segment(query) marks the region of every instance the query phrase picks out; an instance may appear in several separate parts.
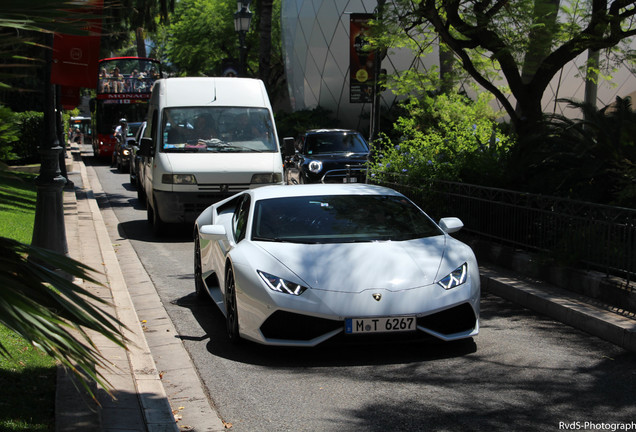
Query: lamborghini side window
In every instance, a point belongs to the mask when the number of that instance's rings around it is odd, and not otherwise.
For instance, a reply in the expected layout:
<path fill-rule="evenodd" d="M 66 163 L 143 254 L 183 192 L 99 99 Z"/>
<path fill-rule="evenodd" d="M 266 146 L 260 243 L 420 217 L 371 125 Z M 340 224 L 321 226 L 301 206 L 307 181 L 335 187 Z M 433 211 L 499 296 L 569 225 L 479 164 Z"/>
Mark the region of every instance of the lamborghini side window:
<path fill-rule="evenodd" d="M 247 225 L 248 214 L 249 214 L 250 199 L 249 195 L 245 194 L 241 199 L 235 211 L 233 218 L 232 224 L 233 228 L 233 232 L 236 243 L 238 243 L 245 237 L 245 233 Z"/>

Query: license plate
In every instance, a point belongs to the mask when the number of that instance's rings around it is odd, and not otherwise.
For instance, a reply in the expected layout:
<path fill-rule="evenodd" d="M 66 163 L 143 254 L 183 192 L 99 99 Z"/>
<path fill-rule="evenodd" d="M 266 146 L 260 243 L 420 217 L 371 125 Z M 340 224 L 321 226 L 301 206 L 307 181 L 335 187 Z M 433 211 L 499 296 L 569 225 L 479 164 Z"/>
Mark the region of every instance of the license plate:
<path fill-rule="evenodd" d="M 343 177 L 343 183 L 357 183 L 358 181 L 357 177 L 348 177 L 350 178 L 345 177 L 344 179 Z"/>
<path fill-rule="evenodd" d="M 412 316 L 397 316 L 395 317 L 363 318 L 349 318 L 345 320 L 345 333 L 348 334 L 375 333 L 398 332 L 416 331 L 416 318 Z"/>

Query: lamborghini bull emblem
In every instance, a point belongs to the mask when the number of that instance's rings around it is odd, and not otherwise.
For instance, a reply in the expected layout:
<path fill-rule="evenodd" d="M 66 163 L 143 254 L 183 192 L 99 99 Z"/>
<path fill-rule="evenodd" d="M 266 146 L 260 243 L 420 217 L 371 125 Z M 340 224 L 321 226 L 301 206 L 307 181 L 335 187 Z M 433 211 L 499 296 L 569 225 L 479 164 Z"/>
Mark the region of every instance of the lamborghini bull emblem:
<path fill-rule="evenodd" d="M 382 296 L 382 294 L 380 293 L 375 293 L 373 294 L 372 295 L 372 296 L 375 300 L 379 302 L 381 300 Z"/>

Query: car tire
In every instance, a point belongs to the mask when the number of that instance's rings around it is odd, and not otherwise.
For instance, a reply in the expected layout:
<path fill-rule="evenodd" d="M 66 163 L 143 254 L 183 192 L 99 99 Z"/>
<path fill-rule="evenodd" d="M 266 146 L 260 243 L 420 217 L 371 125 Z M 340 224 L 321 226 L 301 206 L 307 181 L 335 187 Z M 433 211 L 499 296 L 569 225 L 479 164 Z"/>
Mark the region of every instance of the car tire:
<path fill-rule="evenodd" d="M 195 290 L 196 295 L 199 300 L 203 300 L 206 296 L 205 290 L 206 290 L 203 283 L 202 274 L 201 257 L 200 244 L 197 231 L 194 238 L 194 268 Z"/>
<path fill-rule="evenodd" d="M 142 187 L 138 182 L 137 187 L 137 195 L 138 201 L 142 207 L 143 208 L 147 208 L 147 198 L 145 192 Z"/>
<path fill-rule="evenodd" d="M 232 269 L 228 268 L 226 272 L 225 285 L 225 299 L 224 299 L 226 311 L 226 322 L 228 339 L 229 339 L 231 343 L 236 344 L 240 343 L 241 339 L 239 331 L 238 314 L 236 300 L 236 292 L 235 281 Z"/>
<path fill-rule="evenodd" d="M 146 199 L 147 217 L 149 225 L 150 224 L 153 235 L 158 236 L 162 235 L 164 231 L 165 226 L 165 222 L 162 221 L 156 207 L 151 205 L 148 199 Z"/>

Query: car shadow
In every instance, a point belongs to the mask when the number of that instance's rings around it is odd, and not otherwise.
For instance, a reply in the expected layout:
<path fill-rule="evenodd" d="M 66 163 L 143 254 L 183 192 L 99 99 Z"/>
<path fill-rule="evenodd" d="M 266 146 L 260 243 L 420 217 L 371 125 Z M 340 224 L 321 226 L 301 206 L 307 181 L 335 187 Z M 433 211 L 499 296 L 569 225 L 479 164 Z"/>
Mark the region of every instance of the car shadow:
<path fill-rule="evenodd" d="M 118 232 L 121 237 L 126 239 L 152 243 L 177 243 L 192 242 L 192 226 L 185 224 L 167 224 L 161 235 L 158 236 L 152 233 L 151 227 L 146 219 L 135 220 L 124 222 L 118 224 Z"/>
<path fill-rule="evenodd" d="M 145 242 L 164 243 L 187 242 L 192 241 L 192 232 L 193 226 L 189 224 L 166 224 L 161 234 L 157 236 L 153 234 L 144 212 L 143 219 L 139 219 L 118 223 L 118 234 L 123 238 Z M 132 207 L 137 210 L 146 210 L 141 205 L 138 199 L 119 194 L 110 194 L 100 193 L 94 195 L 100 209 L 110 207 L 114 209 L 117 208 Z"/>
<path fill-rule="evenodd" d="M 206 334 L 202 339 L 199 335 L 196 340 L 209 339 L 206 348 L 210 354 L 237 362 L 269 367 L 296 369 L 300 367 L 319 367 L 363 365 L 383 365 L 412 363 L 464 356 L 476 352 L 477 347 L 473 338 L 460 341 L 445 342 L 429 337 L 405 339 L 392 339 L 372 338 L 359 339 L 337 336 L 315 347 L 292 347 L 270 346 L 243 340 L 236 344 L 229 341 L 226 332 L 225 317 L 210 299 L 200 299 L 194 292 L 173 302 L 173 304 L 189 309 Z M 186 335 L 179 335 L 182 340 L 193 340 Z"/>

